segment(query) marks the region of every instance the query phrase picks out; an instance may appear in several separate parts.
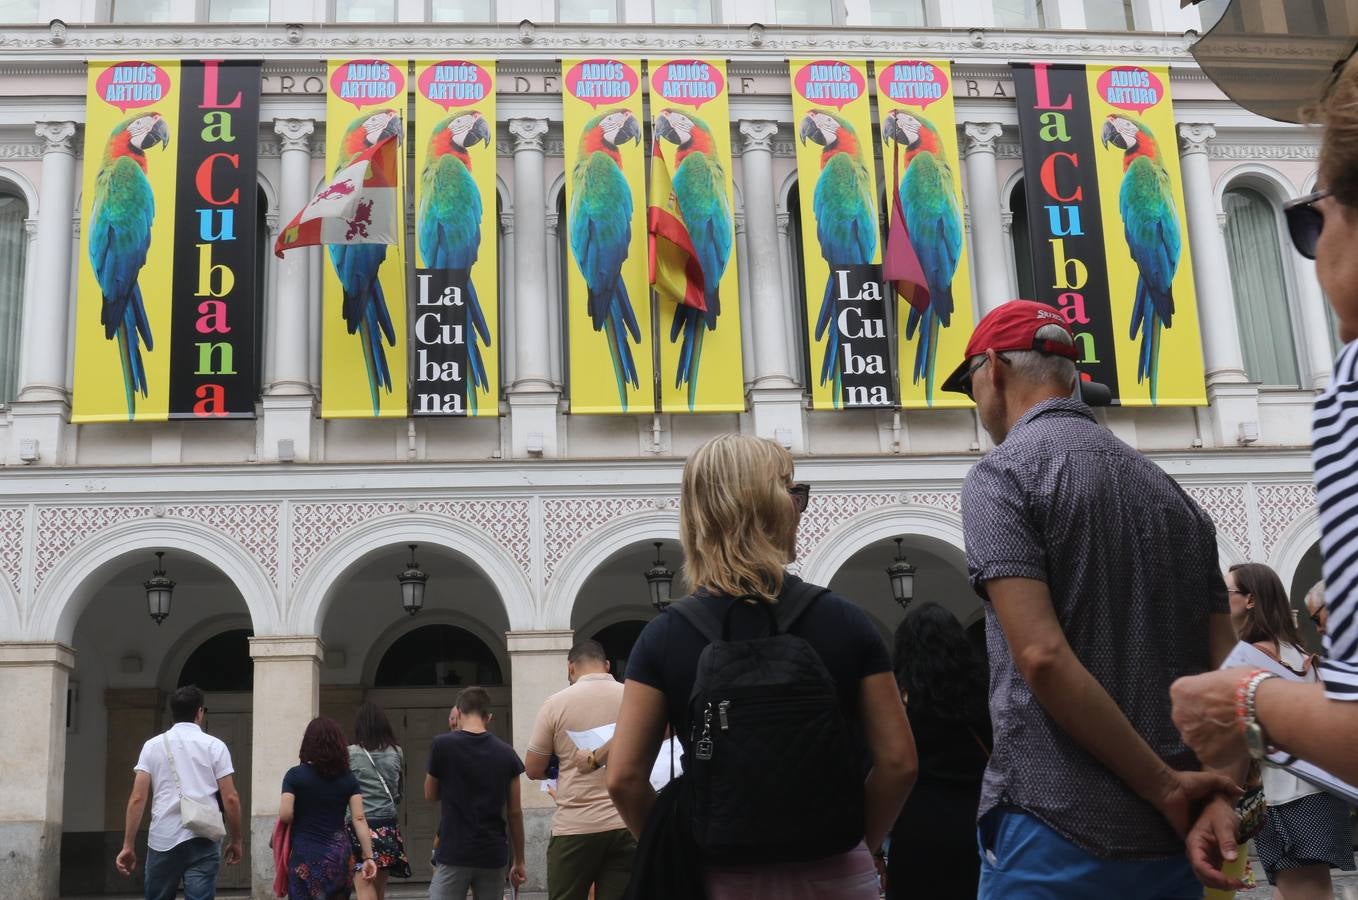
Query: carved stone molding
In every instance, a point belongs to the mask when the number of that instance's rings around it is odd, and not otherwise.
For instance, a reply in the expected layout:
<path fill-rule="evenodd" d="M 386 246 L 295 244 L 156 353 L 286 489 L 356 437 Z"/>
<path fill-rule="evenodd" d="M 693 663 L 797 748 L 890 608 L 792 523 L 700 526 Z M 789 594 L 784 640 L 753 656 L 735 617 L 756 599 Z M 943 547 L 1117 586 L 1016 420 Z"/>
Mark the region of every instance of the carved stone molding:
<path fill-rule="evenodd" d="M 43 145 L 35 142 L 13 142 L 9 143 L 0 143 L 0 161 L 36 160 L 41 159 L 43 152 Z"/>
<path fill-rule="evenodd" d="M 1260 548 L 1265 559 L 1269 558 L 1277 546 L 1281 537 L 1294 522 L 1304 514 L 1315 507 L 1315 491 L 1312 484 L 1255 484 L 1255 491 L 1259 532 L 1262 544 Z"/>
<path fill-rule="evenodd" d="M 1182 154 L 1204 153 L 1208 152 L 1209 142 L 1216 137 L 1216 130 L 1212 125 L 1201 123 L 1183 123 L 1178 126 L 1178 132 L 1180 149 Z"/>
<path fill-rule="evenodd" d="M 534 118 L 516 118 L 508 120 L 508 129 L 514 140 L 514 153 L 529 151 L 543 152 L 544 146 L 543 139 L 548 130 L 548 123 L 546 119 Z"/>
<path fill-rule="evenodd" d="M 678 497 L 631 497 L 551 498 L 543 500 L 543 581 L 548 582 L 564 557 L 593 531 L 612 521 L 637 512 L 678 509 Z"/>
<path fill-rule="evenodd" d="M 866 511 L 892 505 L 901 502 L 897 494 L 885 492 L 855 492 L 851 493 L 812 494 L 807 508 L 799 524 L 796 543 L 799 559 L 805 557 L 814 551 L 831 531 L 854 516 Z"/>
<path fill-rule="evenodd" d="M 739 129 L 743 137 L 742 150 L 747 151 L 761 151 L 771 153 L 773 140 L 778 131 L 778 123 L 774 121 L 762 120 L 739 120 Z"/>
<path fill-rule="evenodd" d="M 1185 492 L 1206 511 L 1215 524 L 1218 534 L 1225 537 L 1247 558 L 1251 555 L 1250 525 L 1244 486 L 1187 486 Z"/>
<path fill-rule="evenodd" d="M 77 131 L 77 124 L 72 121 L 45 121 L 36 123 L 35 128 L 36 135 L 43 140 L 43 153 L 60 153 L 75 156 L 75 138 Z"/>
<path fill-rule="evenodd" d="M 957 513 L 961 512 L 961 496 L 959 491 L 941 490 L 934 491 L 910 492 L 902 495 L 901 502 L 917 505 L 946 510 Z"/>
<path fill-rule="evenodd" d="M 23 507 L 0 507 L 0 573 L 6 577 L 16 596 L 20 595 L 25 534 L 24 523 L 25 511 Z"/>
<path fill-rule="evenodd" d="M 1319 143 L 1276 144 L 1228 143 L 1213 141 L 1207 144 L 1207 151 L 1210 159 L 1228 161 L 1316 161 L 1319 156 Z"/>
<path fill-rule="evenodd" d="M 276 118 L 274 122 L 274 132 L 280 136 L 280 150 L 284 152 L 294 150 L 310 152 L 311 136 L 315 130 L 315 121 L 310 119 L 294 119 Z"/>
<path fill-rule="evenodd" d="M 975 152 L 995 154 L 997 141 L 1003 133 L 1003 128 L 1000 123 L 988 122 L 966 122 L 963 128 L 965 138 L 963 156 L 968 156 Z"/>
<path fill-rule="evenodd" d="M 1020 143 L 1016 142 L 997 141 L 996 146 L 996 153 L 997 159 L 1022 159 L 1022 148 Z"/>

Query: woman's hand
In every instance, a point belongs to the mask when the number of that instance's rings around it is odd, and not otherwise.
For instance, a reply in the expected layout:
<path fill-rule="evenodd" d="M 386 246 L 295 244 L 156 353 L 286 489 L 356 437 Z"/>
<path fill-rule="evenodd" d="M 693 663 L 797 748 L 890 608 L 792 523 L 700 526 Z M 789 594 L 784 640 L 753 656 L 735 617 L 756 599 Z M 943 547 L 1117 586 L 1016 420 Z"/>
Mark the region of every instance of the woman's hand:
<path fill-rule="evenodd" d="M 1241 682 L 1251 671 L 1247 668 L 1230 668 L 1177 679 L 1171 686 L 1172 718 L 1185 742 L 1204 765 L 1216 768 L 1229 768 L 1245 759 L 1247 751 L 1237 709 L 1237 691 Z"/>
<path fill-rule="evenodd" d="M 378 870 L 375 861 L 370 858 L 363 861 L 361 874 L 364 880 L 371 881 L 375 879 Z"/>

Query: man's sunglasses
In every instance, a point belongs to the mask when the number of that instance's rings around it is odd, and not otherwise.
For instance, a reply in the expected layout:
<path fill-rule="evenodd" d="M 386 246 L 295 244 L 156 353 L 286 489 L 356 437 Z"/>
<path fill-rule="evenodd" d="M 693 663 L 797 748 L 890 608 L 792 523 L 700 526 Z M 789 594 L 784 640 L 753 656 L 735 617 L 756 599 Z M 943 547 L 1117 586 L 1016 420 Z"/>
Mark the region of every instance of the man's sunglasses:
<path fill-rule="evenodd" d="M 1290 236 L 1297 251 L 1307 259 L 1315 260 L 1316 246 L 1323 229 L 1324 221 L 1323 215 L 1316 205 L 1318 201 L 1331 195 L 1330 189 L 1324 189 L 1305 196 L 1287 201 L 1282 207 Z"/>
<path fill-rule="evenodd" d="M 972 385 L 973 378 L 976 373 L 990 361 L 988 356 L 981 360 L 962 375 L 958 382 L 962 392 L 970 399 L 974 401 Z M 1011 363 L 1002 353 L 997 352 L 996 357 L 999 361 L 1005 364 Z"/>
<path fill-rule="evenodd" d="M 794 507 L 797 512 L 801 513 L 805 511 L 809 502 L 810 485 L 806 483 L 797 483 L 792 485 L 788 488 L 788 492 L 791 497 Z"/>

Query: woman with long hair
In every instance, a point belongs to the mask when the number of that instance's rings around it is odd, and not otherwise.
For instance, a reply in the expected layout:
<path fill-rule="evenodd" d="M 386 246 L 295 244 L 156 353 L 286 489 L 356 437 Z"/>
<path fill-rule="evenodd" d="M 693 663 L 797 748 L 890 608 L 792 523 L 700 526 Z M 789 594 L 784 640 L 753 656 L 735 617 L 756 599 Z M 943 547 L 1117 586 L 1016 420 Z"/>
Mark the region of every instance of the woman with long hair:
<path fill-rule="evenodd" d="M 639 837 L 658 798 L 648 779 L 668 724 L 683 744 L 685 780 L 702 771 L 717 772 L 715 759 L 740 760 L 741 773 L 760 763 L 728 743 L 713 753 L 713 741 L 695 731 L 690 699 L 711 628 L 700 629 L 690 617 L 722 623 L 722 652 L 738 653 L 776 629 L 809 645 L 833 683 L 833 697 L 804 714 L 807 719 L 844 721 L 843 727 L 830 729 L 832 740 L 845 739 L 845 751 L 820 770 L 805 770 L 773 785 L 754 777 L 733 785 L 743 800 L 706 795 L 695 785 L 695 811 L 707 802 L 710 813 L 742 838 L 739 859 L 717 858 L 711 842 L 698 841 L 690 871 L 700 873 L 709 900 L 779 900 L 790 897 L 820 900 L 878 900 L 878 881 L 873 861 L 910 788 L 915 772 L 915 750 L 884 642 L 865 614 L 845 598 L 807 586 L 784 569 L 795 557 L 795 532 L 811 488 L 793 482 L 793 459 L 783 447 L 769 440 L 729 433 L 712 439 L 691 454 L 683 471 L 680 515 L 685 577 L 695 592 L 646 625 L 633 649 L 607 770 L 609 791 L 628 828 Z M 783 706 L 732 702 L 729 735 L 766 736 L 793 698 L 785 698 Z M 719 745 L 728 724 L 726 704 L 713 703 L 705 718 Z M 788 809 L 795 819 L 799 803 L 810 816 L 795 822 L 771 820 L 770 808 Z M 783 747 L 781 759 L 767 761 L 783 769 L 805 745 Z M 796 604 L 803 612 L 781 625 L 778 613 L 781 603 Z M 765 829 L 740 829 L 750 819 L 765 823 Z M 832 779 L 846 787 L 840 793 L 823 789 Z M 764 832 L 781 827 L 781 843 Z"/>
<path fill-rule="evenodd" d="M 932 900 L 975 900 L 978 888 L 980 863 L 976 845 L 976 819 L 982 779 L 992 745 L 984 665 L 955 615 L 937 603 L 926 602 L 910 610 L 895 633 L 894 669 L 919 754 L 920 776 L 892 830 L 889 853 L 887 900 L 926 896 Z"/>
<path fill-rule="evenodd" d="M 377 875 L 371 882 L 360 880 L 355 883 L 358 900 L 384 900 L 388 877 L 410 878 L 411 872 L 398 821 L 404 786 L 404 755 L 383 709 L 375 703 L 365 702 L 357 710 L 354 731 L 354 742 L 348 746 L 349 766 L 358 782 L 363 801 Z M 349 833 L 352 850 L 359 861 L 363 858 L 356 828 L 350 823 Z"/>
<path fill-rule="evenodd" d="M 279 819 L 292 827 L 288 863 L 288 900 L 347 900 L 356 869 L 368 883 L 377 876 L 360 787 L 350 768 L 343 732 L 336 720 L 321 716 L 308 723 L 299 752 L 300 764 L 287 771 L 283 780 Z M 346 809 L 360 845 L 361 859 L 357 867 L 345 825 Z"/>
<path fill-rule="evenodd" d="M 1261 774 L 1267 810 L 1264 825 L 1255 837 L 1255 848 L 1270 884 L 1275 885 L 1275 900 L 1329 900 L 1333 895 L 1330 867 L 1353 871 L 1352 832 L 1346 803 L 1265 760 Z M 1248 563 L 1231 566 L 1226 575 L 1232 621 L 1239 637 L 1289 670 L 1291 681 L 1314 683 L 1319 678 L 1312 658 L 1308 655 L 1280 576 L 1264 564 Z"/>

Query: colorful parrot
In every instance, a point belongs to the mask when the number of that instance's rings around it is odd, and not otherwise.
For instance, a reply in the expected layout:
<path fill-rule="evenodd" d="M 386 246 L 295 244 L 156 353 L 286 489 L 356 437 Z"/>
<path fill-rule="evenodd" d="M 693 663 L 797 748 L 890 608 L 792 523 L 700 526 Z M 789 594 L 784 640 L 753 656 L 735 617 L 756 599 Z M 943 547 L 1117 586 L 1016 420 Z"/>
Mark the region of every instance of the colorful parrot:
<path fill-rule="evenodd" d="M 1138 383 L 1149 378 L 1151 403 L 1157 400 L 1160 329 L 1171 327 L 1174 310 L 1172 287 L 1181 251 L 1180 228 L 1169 175 L 1162 162 L 1159 148 L 1153 134 L 1145 125 L 1125 116 L 1109 115 L 1101 132 L 1101 141 L 1105 149 L 1110 143 L 1124 151 L 1124 174 L 1120 195 L 1120 209 L 1130 254 L 1139 271 L 1129 336 L 1134 340 L 1139 330 L 1142 340 L 1138 364 Z"/>
<path fill-rule="evenodd" d="M 835 269 L 851 265 L 864 265 L 872 263 L 878 240 L 878 225 L 875 211 L 873 174 L 865 164 L 861 146 L 851 124 L 830 112 L 815 108 L 803 118 L 799 131 L 803 145 L 809 139 L 822 146 L 821 170 L 814 187 L 813 206 L 817 222 L 817 235 L 821 253 L 831 270 L 824 289 L 815 331 L 815 340 L 826 339 L 819 384 L 832 379 L 834 406 L 841 404 L 842 374 L 840 362 Z"/>
<path fill-rule="evenodd" d="M 932 403 L 939 328 L 949 326 L 954 307 L 952 284 L 962 251 L 963 237 L 962 219 L 956 199 L 954 174 L 946 160 L 937 129 L 927 119 L 903 110 L 888 113 L 882 124 L 883 138 L 897 145 L 897 156 L 904 149 L 904 169 L 898 187 L 901 214 L 910 245 L 919 261 L 928 295 L 923 304 L 911 303 L 906 325 L 907 341 L 919 331 L 913 372 L 913 384 L 925 380 L 927 402 Z"/>
<path fill-rule="evenodd" d="M 387 244 L 328 244 L 333 267 L 343 290 L 342 314 L 349 334 L 358 333 L 361 341 L 374 415 L 380 414 L 379 387 L 391 392 L 392 382 L 382 342 L 383 337 L 394 348 L 396 336 L 379 279 L 379 271 L 387 255 Z M 353 164 L 356 157 L 385 137 L 395 135 L 399 142 L 403 131 L 402 119 L 396 110 L 385 109 L 356 119 L 345 130 L 335 172 Z"/>
<path fill-rule="evenodd" d="M 620 146 L 628 141 L 641 142 L 642 130 L 635 116 L 628 110 L 611 110 L 594 117 L 586 124 L 581 139 L 579 156 L 572 175 L 572 205 L 569 216 L 571 248 L 588 290 L 587 309 L 595 331 L 604 331 L 611 355 L 622 409 L 627 410 L 627 384 L 641 387 L 628 337 L 640 345 L 642 336 L 620 271 L 629 253 L 633 204 L 630 187 L 622 168 Z"/>
<path fill-rule="evenodd" d="M 703 275 L 705 311 L 686 305 L 677 305 L 670 333 L 671 343 L 683 337 L 675 384 L 676 388 L 687 383 L 690 410 L 696 402 L 699 365 L 705 332 L 716 328 L 721 311 L 719 286 L 731 255 L 733 242 L 733 222 L 727 190 L 727 177 L 716 151 L 716 145 L 709 127 L 694 115 L 666 108 L 655 117 L 655 137 L 676 145 L 672 183 L 675 196 Z"/>
<path fill-rule="evenodd" d="M 146 150 L 157 144 L 167 149 L 170 138 L 169 128 L 161 115 L 153 112 L 125 119 L 114 128 L 107 143 L 96 182 L 89 227 L 88 254 L 103 297 L 101 319 L 107 339 L 116 339 L 121 363 L 129 420 L 135 419 L 135 394 L 147 397 L 149 389 L 140 349 L 141 342 L 149 352 L 153 347 L 153 339 L 138 279 L 147 258 L 155 210 L 153 191 L 147 175 Z"/>
<path fill-rule="evenodd" d="M 465 285 L 463 304 L 465 311 L 464 332 L 468 337 L 469 389 L 467 393 L 468 406 L 474 416 L 477 406 L 477 389 L 488 392 L 490 388 L 485 368 L 483 350 L 492 344 L 491 334 L 470 275 L 480 249 L 483 208 L 480 191 L 472 175 L 469 148 L 477 143 L 490 144 L 493 138 L 490 125 L 478 111 L 472 111 L 447 117 L 434 127 L 421 179 L 421 199 L 417 214 L 419 247 L 426 268 L 458 270 Z"/>

